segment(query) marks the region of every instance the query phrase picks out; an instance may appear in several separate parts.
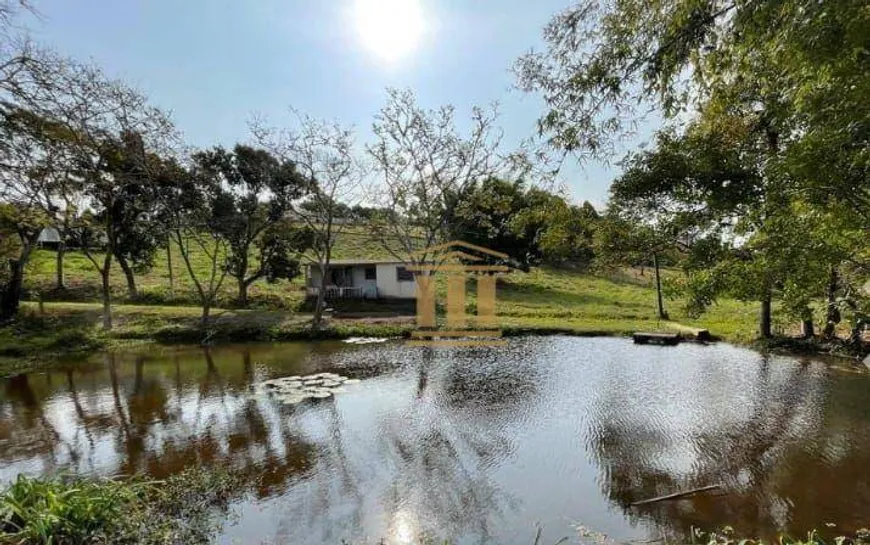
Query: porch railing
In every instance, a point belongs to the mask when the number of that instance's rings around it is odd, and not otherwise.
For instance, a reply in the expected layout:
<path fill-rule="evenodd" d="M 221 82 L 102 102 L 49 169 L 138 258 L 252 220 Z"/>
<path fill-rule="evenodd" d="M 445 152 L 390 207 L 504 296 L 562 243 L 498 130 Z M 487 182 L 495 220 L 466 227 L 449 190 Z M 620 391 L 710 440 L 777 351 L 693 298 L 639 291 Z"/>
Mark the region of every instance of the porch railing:
<path fill-rule="evenodd" d="M 325 288 L 325 299 L 339 299 L 364 298 L 365 294 L 363 287 L 355 286 L 348 287 L 340 286 L 328 286 Z M 318 296 L 321 287 L 314 287 L 307 287 L 307 294 L 312 297 Z"/>

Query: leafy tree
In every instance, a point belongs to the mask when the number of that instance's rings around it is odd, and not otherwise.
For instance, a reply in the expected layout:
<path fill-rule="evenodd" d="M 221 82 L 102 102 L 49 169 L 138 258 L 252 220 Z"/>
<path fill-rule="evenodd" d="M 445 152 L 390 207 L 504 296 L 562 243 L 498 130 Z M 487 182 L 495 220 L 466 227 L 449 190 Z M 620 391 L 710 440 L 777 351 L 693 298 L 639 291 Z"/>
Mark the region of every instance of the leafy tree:
<path fill-rule="evenodd" d="M 458 204 L 453 217 L 449 224 L 450 238 L 459 239 L 507 254 L 524 268 L 538 261 L 539 255 L 535 237 L 529 236 L 522 230 L 516 230 L 514 219 L 529 208 L 526 184 L 519 180 L 512 182 L 496 178 L 488 178 L 471 186 L 458 200 Z"/>
<path fill-rule="evenodd" d="M 724 210 L 735 195 L 724 188 L 710 188 L 711 194 L 683 195 L 677 201 L 705 201 L 713 207 L 712 215 L 696 206 L 692 213 L 702 229 L 714 228 L 733 259 L 714 268 L 735 273 L 734 280 L 752 279 L 755 285 L 735 284 L 762 301 L 761 333 L 770 335 L 770 303 L 775 286 L 791 299 L 797 275 L 785 275 L 789 256 L 801 255 L 806 233 L 777 239 L 775 227 L 790 219 L 778 212 L 839 209 L 857 229 L 866 229 L 870 200 L 868 174 L 868 104 L 865 97 L 870 86 L 870 16 L 862 2 L 854 0 L 814 3 L 801 1 L 765 2 L 671 0 L 652 3 L 633 0 L 615 3 L 583 2 L 555 16 L 545 31 L 547 50 L 524 56 L 516 65 L 522 87 L 542 94 L 549 108 L 538 125 L 554 147 L 586 156 L 608 156 L 650 104 L 666 117 L 675 117 L 694 108 L 698 125 L 707 127 L 707 136 L 738 130 L 741 166 L 759 182 L 755 200 L 739 199 L 740 207 L 716 221 L 730 224 L 730 233 L 707 221 L 717 213 L 715 198 L 723 197 Z M 817 281 L 805 275 L 800 291 L 806 293 Z M 799 223 L 806 229 L 814 226 L 808 222 Z"/>
<path fill-rule="evenodd" d="M 556 265 L 572 264 L 585 266 L 589 264 L 593 256 L 593 236 L 596 226 L 598 215 L 594 208 L 587 202 L 580 206 L 571 205 L 563 197 L 538 188 L 530 188 L 526 195 L 527 206 L 516 214 L 511 222 L 511 228 L 534 248 L 535 262 L 544 262 Z"/>
<path fill-rule="evenodd" d="M 0 108 L 0 175 L 3 179 L 0 188 L 0 197 L 7 202 L 3 216 L 8 228 L 7 236 L 17 239 L 16 249 L 9 255 L 9 268 L 0 320 L 9 320 L 17 310 L 26 266 L 42 229 L 51 225 L 51 219 L 57 209 L 54 199 L 58 186 L 66 179 L 69 163 L 60 142 L 63 138 L 63 129 L 56 124 L 38 115 L 9 103 L 4 103 Z"/>
<path fill-rule="evenodd" d="M 594 244 L 595 262 L 598 267 L 606 269 L 641 264 L 652 263 L 656 293 L 656 308 L 658 318 L 666 321 L 669 317 L 664 307 L 660 265 L 661 257 L 673 251 L 677 245 L 672 234 L 654 225 L 640 221 L 628 214 L 621 214 L 617 207 L 611 207 L 608 214 L 598 221 Z"/>
<path fill-rule="evenodd" d="M 42 50 L 36 59 L 21 66 L 15 74 L 11 94 L 17 107 L 51 123 L 72 168 L 73 176 L 82 183 L 82 193 L 91 212 L 83 216 L 100 223 L 86 226 L 90 231 L 99 230 L 105 253 L 100 257 L 87 253 L 102 279 L 103 327 L 109 330 L 112 325 L 109 277 L 119 236 L 119 227 L 134 209 L 126 205 L 125 200 L 147 192 L 150 164 L 148 155 L 165 153 L 175 140 L 174 128 L 166 113 L 149 105 L 146 96 L 122 82 L 108 78 L 96 66 L 76 62 Z"/>
<path fill-rule="evenodd" d="M 229 243 L 224 237 L 226 230 L 222 221 L 233 208 L 232 197 L 222 190 L 210 169 L 202 169 L 195 164 L 188 170 L 178 168 L 165 170 L 161 181 L 162 195 L 165 200 L 170 237 L 177 246 L 188 274 L 194 285 L 202 310 L 201 325 L 205 328 L 209 322 L 211 309 L 216 305 L 218 296 L 230 269 L 229 254 Z M 202 265 L 194 267 L 194 253 L 204 257 Z"/>
<path fill-rule="evenodd" d="M 696 259 L 689 261 L 688 272 L 698 272 L 701 264 L 714 269 L 717 274 L 696 275 L 687 285 L 693 293 L 692 311 L 698 312 L 715 299 L 715 295 L 728 286 L 732 295 L 761 301 L 760 329 L 762 336 L 769 336 L 771 329 L 771 293 L 776 276 L 764 254 L 765 247 L 750 242 L 760 242 L 759 232 L 765 225 L 767 211 L 777 209 L 762 177 L 749 159 L 752 150 L 738 124 L 731 132 L 709 130 L 699 124 L 680 136 L 665 131 L 658 136 L 655 149 L 631 155 L 626 161 L 624 174 L 614 182 L 611 191 L 611 208 L 642 229 L 634 241 L 625 240 L 656 255 L 669 245 L 682 241 L 688 245 L 697 237 L 719 241 L 712 246 L 701 244 L 694 250 Z M 710 256 L 697 257 L 711 248 L 718 251 Z M 733 282 L 725 282 L 720 276 L 731 273 Z M 729 245 L 734 251 L 723 251 Z"/>
<path fill-rule="evenodd" d="M 275 280 L 280 278 L 289 279 L 298 274 L 298 263 L 289 255 L 299 253 L 294 246 L 300 239 L 283 222 L 293 203 L 308 191 L 308 181 L 297 170 L 292 162 L 280 159 L 265 150 L 239 144 L 231 152 L 219 147 L 211 150 L 195 153 L 192 158 L 199 177 L 209 177 L 220 205 L 213 210 L 216 234 L 226 242 L 228 252 L 227 259 L 228 273 L 236 280 L 238 288 L 238 303 L 245 307 L 248 302 L 248 289 L 253 282 L 265 277 Z"/>
<path fill-rule="evenodd" d="M 26 265 L 37 242 L 38 237 L 43 228 L 50 224 L 40 208 L 21 203 L 8 203 L 0 203 L 0 258 L 3 262 L 0 268 L 0 324 L 15 317 L 19 307 Z"/>

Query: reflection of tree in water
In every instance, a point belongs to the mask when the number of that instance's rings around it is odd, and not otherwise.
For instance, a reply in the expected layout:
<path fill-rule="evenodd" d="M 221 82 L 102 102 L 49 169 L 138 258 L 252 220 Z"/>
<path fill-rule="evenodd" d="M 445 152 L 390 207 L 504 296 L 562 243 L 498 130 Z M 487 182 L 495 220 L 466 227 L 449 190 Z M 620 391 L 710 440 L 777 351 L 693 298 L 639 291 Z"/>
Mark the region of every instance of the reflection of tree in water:
<path fill-rule="evenodd" d="M 59 446 L 73 457 L 74 447 L 61 439 L 55 425 L 47 415 L 43 401 L 33 389 L 29 375 L 19 375 L 6 380 L 4 390 L 5 398 L 11 401 L 2 408 L 0 423 L 0 460 L 13 460 L 32 457 L 39 460 L 44 469 L 51 470 L 57 466 L 60 455 Z M 27 429 L 26 433 L 22 433 L 21 427 Z"/>
<path fill-rule="evenodd" d="M 192 465 L 228 465 L 260 478 L 258 494 L 268 495 L 284 489 L 290 476 L 306 471 L 310 466 L 311 447 L 303 442 L 274 411 L 274 406 L 250 395 L 251 357 L 245 351 L 236 360 L 217 363 L 209 351 L 203 351 L 198 361 L 178 358 L 161 363 L 140 355 L 132 362 L 123 362 L 113 355 L 106 355 L 103 375 L 81 374 L 71 370 L 62 371 L 63 384 L 52 384 L 48 375 L 38 375 L 42 389 L 35 393 L 27 375 L 5 381 L 5 396 L 0 405 L 4 426 L 0 428 L 0 465 L 30 470 L 62 466 L 74 471 L 130 474 L 140 472 L 160 479 Z M 48 414 L 44 407 L 50 397 L 53 410 Z"/>
<path fill-rule="evenodd" d="M 305 503 L 288 502 L 280 539 L 288 539 L 302 527 L 309 542 L 337 542 L 343 534 L 357 532 L 372 505 L 374 489 L 382 492 L 374 511 L 384 513 L 387 536 L 366 536 L 372 539 L 413 540 L 422 535 L 438 539 L 472 536 L 481 542 L 490 542 L 498 519 L 515 506 L 515 501 L 500 490 L 489 473 L 495 461 L 510 455 L 513 446 L 506 433 L 519 406 L 535 396 L 536 373 L 521 365 L 499 366 L 474 351 L 435 351 L 411 352 L 417 360 L 414 388 L 410 397 L 370 409 L 378 414 L 371 432 L 375 437 L 359 437 L 360 430 L 349 429 L 334 406 L 311 415 L 320 418 L 326 438 L 318 447 L 318 467 L 305 481 Z"/>
<path fill-rule="evenodd" d="M 870 466 L 870 433 L 850 407 L 864 406 L 857 400 L 866 398 L 866 378 L 834 376 L 808 364 L 772 363 L 764 359 L 750 382 L 709 384 L 709 389 L 732 388 L 730 399 L 707 398 L 704 389 L 681 388 L 682 393 L 699 397 L 684 404 L 698 411 L 691 417 L 704 425 L 684 437 L 646 422 L 645 415 L 658 412 L 667 416 L 679 411 L 667 400 L 664 407 L 648 407 L 636 412 L 625 409 L 636 404 L 616 382 L 609 384 L 590 420 L 590 449 L 600 466 L 602 491 L 634 520 L 652 520 L 664 535 L 676 539 L 686 537 L 692 526 L 709 530 L 731 525 L 742 535 L 769 537 L 781 530 L 799 534 L 829 522 L 838 522 L 837 532 L 850 531 L 849 524 L 859 522 L 870 507 L 870 478 L 865 469 Z M 686 499 L 629 507 L 633 501 L 716 483 L 725 484 L 724 493 L 700 494 Z M 691 458 L 691 469 L 671 467 L 669 458 L 687 453 Z M 737 411 L 743 410 L 739 418 L 729 418 Z M 833 447 L 834 454 L 824 454 Z"/>

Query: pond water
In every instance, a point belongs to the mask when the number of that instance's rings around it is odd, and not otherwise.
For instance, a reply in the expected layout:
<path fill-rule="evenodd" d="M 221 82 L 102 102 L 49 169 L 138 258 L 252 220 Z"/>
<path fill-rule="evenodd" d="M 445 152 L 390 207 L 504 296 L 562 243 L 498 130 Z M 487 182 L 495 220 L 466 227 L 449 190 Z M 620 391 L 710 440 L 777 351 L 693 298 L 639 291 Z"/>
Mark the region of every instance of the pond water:
<path fill-rule="evenodd" d="M 798 536 L 815 526 L 832 533 L 851 532 L 870 523 L 870 377 L 819 361 L 764 355 L 728 345 L 635 346 L 625 339 L 541 337 L 512 339 L 502 348 L 451 349 L 410 347 L 398 341 L 361 347 L 335 342 L 169 349 L 137 354 L 100 355 L 65 369 L 19 376 L 0 383 L 0 479 L 7 482 L 19 473 L 49 474 L 64 470 L 111 475 L 141 473 L 160 478 L 190 465 L 226 464 L 251 474 L 252 491 L 232 506 L 232 515 L 217 540 L 226 543 L 279 542 L 294 543 L 413 543 L 421 535 L 463 543 L 531 544 L 539 522 L 547 545 L 566 535 L 578 542 L 578 524 L 618 541 L 686 536 L 692 526 L 711 530 L 729 524 L 741 533 L 769 537 L 781 530 Z M 286 406 L 254 392 L 253 384 L 266 379 L 326 371 L 363 380 L 333 398 Z M 634 501 L 720 482 L 723 489 L 685 499 L 632 507 Z"/>

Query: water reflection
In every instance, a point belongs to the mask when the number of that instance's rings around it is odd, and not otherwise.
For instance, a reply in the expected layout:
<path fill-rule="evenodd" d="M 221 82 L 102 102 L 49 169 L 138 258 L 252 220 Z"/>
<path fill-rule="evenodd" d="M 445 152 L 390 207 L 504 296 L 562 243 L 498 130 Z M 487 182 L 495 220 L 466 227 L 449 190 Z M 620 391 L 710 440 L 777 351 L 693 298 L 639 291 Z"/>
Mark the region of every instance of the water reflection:
<path fill-rule="evenodd" d="M 258 494 L 262 498 L 284 490 L 287 479 L 310 469 L 311 447 L 279 415 L 277 407 L 251 395 L 249 386 L 255 375 L 250 351 L 224 353 L 217 359 L 209 349 L 181 351 L 167 356 L 152 357 L 141 354 L 125 357 L 109 354 L 101 356 L 103 366 L 82 372 L 74 368 L 15 377 L 6 381 L 2 403 L 3 425 L 0 429 L 0 474 L 6 481 L 18 473 L 53 473 L 59 470 L 115 475 L 141 473 L 161 479 L 191 465 L 228 465 L 260 476 Z"/>
<path fill-rule="evenodd" d="M 838 375 L 822 363 L 756 356 L 744 350 L 742 363 L 713 360 L 682 380 L 696 386 L 666 384 L 655 379 L 612 375 L 594 409 L 588 446 L 601 470 L 600 488 L 634 523 L 654 521 L 657 534 L 673 539 L 684 538 L 692 528 L 716 529 L 731 524 L 739 534 L 773 538 L 783 530 L 799 536 L 814 528 L 832 534 L 851 533 L 867 524 L 867 509 L 870 504 L 870 477 L 864 469 L 870 461 L 868 410 L 855 411 L 866 391 L 867 376 Z M 723 484 L 723 490 L 682 499 L 631 507 L 633 501 L 718 483 Z M 638 385 L 660 392 L 647 396 L 637 390 Z M 826 529 L 826 522 L 838 522 L 835 530 Z M 637 403 L 654 397 L 654 405 Z"/>
<path fill-rule="evenodd" d="M 544 527 L 544 543 L 575 535 L 571 525 L 579 523 L 619 540 L 655 537 L 683 538 L 690 527 L 713 528 L 728 524 L 745 533 L 769 537 L 780 530 L 798 534 L 832 521 L 842 533 L 870 524 L 870 405 L 865 401 L 870 381 L 866 375 L 840 372 L 820 362 L 764 357 L 750 351 L 727 346 L 638 347 L 619 339 L 513 339 L 507 348 L 415 349 L 396 343 L 359 347 L 334 342 L 170 350 L 166 352 L 98 356 L 84 365 L 6 379 L 0 385 L 0 478 L 70 470 L 82 473 L 169 475 L 191 465 L 228 465 L 250 475 L 251 497 L 235 506 L 236 522 L 225 529 L 225 542 L 365 542 L 410 543 L 424 536 L 466 543 L 530 543 L 538 520 Z M 268 378 L 326 370 L 366 380 L 333 399 L 289 407 L 253 394 L 252 384 Z M 633 507 L 636 500 L 721 482 L 720 493 Z"/>

